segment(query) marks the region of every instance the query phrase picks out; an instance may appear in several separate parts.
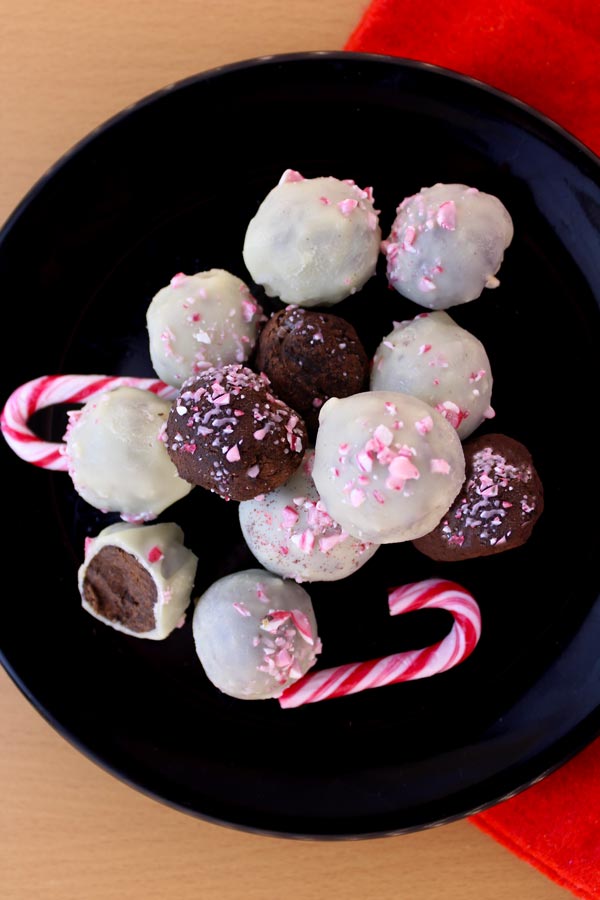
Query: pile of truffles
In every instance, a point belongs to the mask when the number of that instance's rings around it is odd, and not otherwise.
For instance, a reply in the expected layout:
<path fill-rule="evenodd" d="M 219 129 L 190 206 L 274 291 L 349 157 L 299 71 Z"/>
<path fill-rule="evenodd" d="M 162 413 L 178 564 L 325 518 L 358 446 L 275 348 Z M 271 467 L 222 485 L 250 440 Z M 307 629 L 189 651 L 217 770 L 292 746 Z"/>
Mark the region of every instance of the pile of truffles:
<path fill-rule="evenodd" d="M 181 623 L 192 594 L 197 557 L 185 547 L 180 529 L 172 523 L 144 525 L 196 486 L 238 503 L 241 533 L 262 568 L 239 572 L 215 583 L 197 600 L 193 620 L 195 646 L 207 677 L 223 692 L 246 700 L 278 697 L 314 665 L 320 649 L 315 612 L 302 582 L 340 580 L 368 563 L 382 544 L 408 542 L 434 560 L 447 562 L 500 553 L 525 543 L 543 509 L 543 488 L 526 447 L 504 434 L 470 435 L 494 414 L 491 403 L 493 381 L 489 357 L 478 338 L 456 324 L 445 309 L 472 301 L 499 284 L 497 274 L 513 235 L 512 218 L 498 198 L 461 184 L 437 184 L 401 201 L 388 238 L 383 241 L 372 189 L 332 177 L 307 178 L 289 169 L 260 205 L 247 228 L 242 257 L 253 282 L 282 303 L 269 318 L 244 282 L 222 269 L 176 276 L 154 296 L 147 313 L 150 354 L 156 372 L 178 395 L 170 402 L 129 386 L 98 396 L 71 416 L 65 451 L 75 488 L 87 502 L 104 511 L 118 511 L 126 523 L 108 528 L 88 543 L 79 578 L 83 607 L 102 621 L 132 636 L 161 639 Z M 358 292 L 373 274 L 382 253 L 390 287 L 422 308 L 412 319 L 395 322 L 370 360 L 353 325 L 324 309 Z"/>

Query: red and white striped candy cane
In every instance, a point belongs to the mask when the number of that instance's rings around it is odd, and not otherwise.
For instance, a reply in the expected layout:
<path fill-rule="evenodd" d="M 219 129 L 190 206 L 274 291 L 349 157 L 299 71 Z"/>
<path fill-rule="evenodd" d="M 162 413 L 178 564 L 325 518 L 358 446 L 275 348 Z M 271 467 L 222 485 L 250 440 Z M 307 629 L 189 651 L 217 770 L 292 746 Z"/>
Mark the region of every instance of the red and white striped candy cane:
<path fill-rule="evenodd" d="M 39 377 L 18 387 L 8 399 L 0 416 L 0 427 L 5 439 L 12 449 L 20 458 L 37 466 L 58 471 L 68 471 L 68 463 L 64 453 L 65 443 L 45 441 L 34 434 L 28 426 L 28 420 L 36 411 L 55 404 L 68 403 L 82 403 L 111 389 L 126 386 L 147 390 L 166 399 L 174 399 L 178 390 L 156 379 L 121 376 L 117 377 L 97 375 L 55 375 Z"/>
<path fill-rule="evenodd" d="M 388 598 L 390 615 L 396 615 L 426 608 L 439 608 L 447 610 L 453 615 L 454 621 L 451 631 L 443 640 L 424 649 L 404 652 L 360 663 L 353 663 L 315 672 L 309 672 L 282 693 L 279 702 L 284 709 L 342 696 L 381 686 L 428 677 L 452 668 L 469 656 L 477 644 L 481 633 L 481 618 L 478 604 L 470 593 L 455 582 L 435 578 L 399 587 L 391 591 Z"/>

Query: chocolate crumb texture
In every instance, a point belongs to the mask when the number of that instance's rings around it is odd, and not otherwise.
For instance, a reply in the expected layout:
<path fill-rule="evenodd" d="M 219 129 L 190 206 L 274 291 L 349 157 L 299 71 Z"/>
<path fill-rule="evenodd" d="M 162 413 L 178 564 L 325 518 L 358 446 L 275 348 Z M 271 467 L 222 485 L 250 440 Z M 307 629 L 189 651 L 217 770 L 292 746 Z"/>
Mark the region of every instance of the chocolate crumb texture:
<path fill-rule="evenodd" d="M 494 554 L 523 545 L 529 538 L 544 508 L 543 486 L 527 448 L 517 440 L 502 434 L 490 434 L 471 439 L 463 445 L 466 463 L 466 478 L 460 493 L 437 527 L 427 535 L 413 541 L 415 547 L 429 557 L 438 561 L 462 560 Z"/>

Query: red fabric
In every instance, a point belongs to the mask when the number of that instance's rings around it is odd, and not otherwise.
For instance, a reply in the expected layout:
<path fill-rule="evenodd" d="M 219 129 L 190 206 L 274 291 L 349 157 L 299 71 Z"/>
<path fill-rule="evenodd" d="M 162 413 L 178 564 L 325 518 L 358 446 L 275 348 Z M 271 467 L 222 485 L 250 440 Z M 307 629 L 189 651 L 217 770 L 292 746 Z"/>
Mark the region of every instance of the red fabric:
<path fill-rule="evenodd" d="M 414 0 L 373 0 L 350 39 L 345 49 L 401 56 L 437 64 L 480 79 L 515 96 L 550 116 L 600 155 L 600 3 L 596 0 L 433 0 L 415 4 Z M 591 900 L 600 899 L 600 739 L 556 772 L 528 790 L 472 818 L 472 822 L 576 895 Z"/>
<path fill-rule="evenodd" d="M 521 99 L 548 115 L 600 155 L 600 3 L 596 0 L 429 0 L 418 4 L 412 0 L 373 0 L 345 49 L 395 55 L 437 64 L 480 79 Z"/>

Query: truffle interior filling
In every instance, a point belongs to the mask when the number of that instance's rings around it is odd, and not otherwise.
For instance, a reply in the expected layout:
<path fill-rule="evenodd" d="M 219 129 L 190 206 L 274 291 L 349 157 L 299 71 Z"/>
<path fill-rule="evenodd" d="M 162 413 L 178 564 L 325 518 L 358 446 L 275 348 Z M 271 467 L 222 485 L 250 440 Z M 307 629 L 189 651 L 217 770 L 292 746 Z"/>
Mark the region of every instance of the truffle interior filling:
<path fill-rule="evenodd" d="M 107 546 L 102 548 L 91 560 L 86 571 L 83 586 L 85 600 L 98 614 L 113 622 L 117 622 L 132 631 L 143 633 L 156 628 L 154 609 L 157 599 L 157 590 L 154 580 L 133 555 L 116 546 Z"/>

